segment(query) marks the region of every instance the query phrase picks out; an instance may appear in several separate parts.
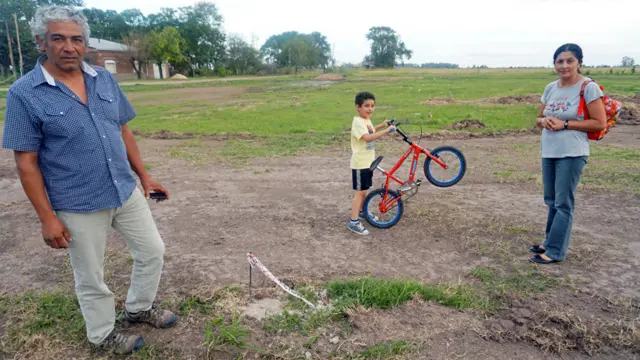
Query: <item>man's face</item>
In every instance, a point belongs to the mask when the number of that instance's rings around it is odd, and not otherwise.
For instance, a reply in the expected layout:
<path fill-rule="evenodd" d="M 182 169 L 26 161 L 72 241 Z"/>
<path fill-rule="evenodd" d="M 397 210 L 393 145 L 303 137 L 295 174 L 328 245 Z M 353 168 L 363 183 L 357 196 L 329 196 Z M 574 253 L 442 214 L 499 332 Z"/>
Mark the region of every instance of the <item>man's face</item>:
<path fill-rule="evenodd" d="M 83 27 L 75 22 L 49 22 L 47 29 L 46 39 L 36 38 L 42 52 L 46 52 L 49 61 L 54 64 L 63 71 L 74 71 L 80 69 L 86 50 L 86 41 L 84 37 Z"/>

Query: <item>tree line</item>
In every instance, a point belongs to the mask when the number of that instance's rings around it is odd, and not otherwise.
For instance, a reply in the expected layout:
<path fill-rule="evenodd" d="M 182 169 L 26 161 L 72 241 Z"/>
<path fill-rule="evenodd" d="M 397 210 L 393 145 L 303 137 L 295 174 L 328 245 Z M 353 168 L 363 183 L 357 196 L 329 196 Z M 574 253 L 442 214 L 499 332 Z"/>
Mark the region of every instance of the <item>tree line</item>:
<path fill-rule="evenodd" d="M 202 1 L 190 6 L 175 8 L 163 8 L 157 13 L 146 15 L 134 8 L 121 11 L 83 8 L 91 28 L 92 37 L 122 43 L 129 48 L 129 59 L 140 79 L 143 73 L 142 64 L 168 62 L 174 72 L 192 76 L 209 75 L 270 73 L 280 70 L 296 72 L 302 69 L 327 69 L 336 65 L 333 50 L 324 34 L 319 32 L 305 33 L 290 31 L 272 35 L 258 48 L 254 38 L 250 43 L 239 35 L 226 35 L 222 28 L 223 16 L 213 2 Z M 23 70 L 25 73 L 33 68 L 39 54 L 29 27 L 37 7 L 51 4 L 68 5 L 84 7 L 83 0 L 0 0 L 0 77 L 10 68 Z M 384 26 L 373 26 L 364 36 L 370 43 L 370 50 L 363 60 L 363 65 L 367 67 L 389 68 L 394 67 L 457 68 L 457 64 L 441 63 L 405 64 L 405 60 L 411 60 L 413 53 L 392 28 Z M 625 56 L 622 62 L 623 66 L 634 66 L 634 59 Z"/>
<path fill-rule="evenodd" d="M 233 74 L 252 74 L 283 69 L 295 72 L 301 69 L 326 69 L 336 65 L 332 49 L 325 35 L 319 32 L 305 33 L 290 31 L 270 36 L 259 49 L 254 42 L 250 43 L 239 35 L 226 35 L 222 29 L 223 17 L 214 3 L 202 1 L 190 6 L 175 8 L 163 8 L 157 13 L 146 15 L 134 8 L 120 11 L 86 8 L 82 9 L 90 24 L 92 37 L 122 43 L 129 48 L 130 61 L 139 78 L 143 73 L 142 65 L 152 62 L 158 63 L 169 62 L 174 72 L 188 75 Z M 51 4 L 84 6 L 83 0 L 0 0 L 0 69 L 2 73 L 10 68 L 16 69 L 17 65 L 12 65 L 12 58 L 17 59 L 21 53 L 25 72 L 33 68 L 39 54 L 29 27 L 37 7 Z M 364 61 L 376 67 L 394 67 L 398 61 L 411 58 L 412 51 L 407 48 L 393 29 L 386 27 L 372 27 L 365 37 L 371 42 L 371 53 L 366 56 Z M 12 14 L 16 14 L 17 29 L 13 28 Z M 21 35 L 18 47 L 17 34 Z M 1 26 L 3 21 L 11 26 Z"/>

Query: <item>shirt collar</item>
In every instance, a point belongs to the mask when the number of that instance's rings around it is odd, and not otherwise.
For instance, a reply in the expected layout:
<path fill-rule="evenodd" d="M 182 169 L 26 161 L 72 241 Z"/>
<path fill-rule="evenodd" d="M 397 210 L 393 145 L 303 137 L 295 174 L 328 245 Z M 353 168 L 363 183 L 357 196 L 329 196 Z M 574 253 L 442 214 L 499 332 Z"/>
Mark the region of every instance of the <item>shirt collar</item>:
<path fill-rule="evenodd" d="M 38 59 L 35 69 L 35 77 L 33 83 L 34 87 L 43 83 L 47 83 L 52 86 L 56 86 L 55 78 L 42 66 L 43 62 L 46 60 L 46 56 L 43 56 Z M 83 71 L 87 74 L 92 77 L 96 77 L 98 75 L 95 69 L 83 60 L 81 67 Z"/>

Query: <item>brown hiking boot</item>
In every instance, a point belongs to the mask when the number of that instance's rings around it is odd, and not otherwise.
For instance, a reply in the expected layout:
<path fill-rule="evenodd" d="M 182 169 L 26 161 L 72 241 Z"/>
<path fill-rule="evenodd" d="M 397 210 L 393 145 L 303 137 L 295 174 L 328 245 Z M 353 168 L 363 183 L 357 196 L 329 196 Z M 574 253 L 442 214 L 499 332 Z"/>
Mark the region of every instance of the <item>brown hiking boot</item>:
<path fill-rule="evenodd" d="M 161 309 L 158 305 L 153 305 L 151 309 L 146 311 L 142 311 L 137 313 L 129 313 L 125 308 L 125 319 L 132 323 L 147 323 L 157 328 L 167 328 L 173 326 L 178 319 L 177 315 L 174 314 L 170 311 Z"/>
<path fill-rule="evenodd" d="M 135 335 L 125 334 L 121 332 L 114 329 L 107 337 L 103 342 L 94 346 L 100 350 L 111 351 L 118 355 L 126 355 L 138 350 L 144 345 L 144 340 L 141 336 Z"/>

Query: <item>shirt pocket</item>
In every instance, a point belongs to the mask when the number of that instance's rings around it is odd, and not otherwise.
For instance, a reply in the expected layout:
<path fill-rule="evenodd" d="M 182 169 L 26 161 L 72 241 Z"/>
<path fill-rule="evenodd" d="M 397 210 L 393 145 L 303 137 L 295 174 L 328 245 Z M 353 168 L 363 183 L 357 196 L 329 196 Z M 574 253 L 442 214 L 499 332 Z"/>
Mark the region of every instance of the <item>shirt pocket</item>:
<path fill-rule="evenodd" d="M 89 135 L 91 129 L 88 129 L 87 119 L 83 119 L 83 114 L 79 114 L 77 110 L 73 108 L 73 104 L 69 103 L 54 103 L 45 105 L 44 110 L 44 116 L 42 124 L 42 128 L 47 141 L 51 143 L 49 147 L 59 149 L 65 152 L 85 152 L 94 150 L 98 143 L 93 139 Z"/>
<path fill-rule="evenodd" d="M 119 108 L 117 99 L 112 92 L 104 91 L 98 93 L 99 100 L 106 119 L 119 126 L 120 124 Z"/>

